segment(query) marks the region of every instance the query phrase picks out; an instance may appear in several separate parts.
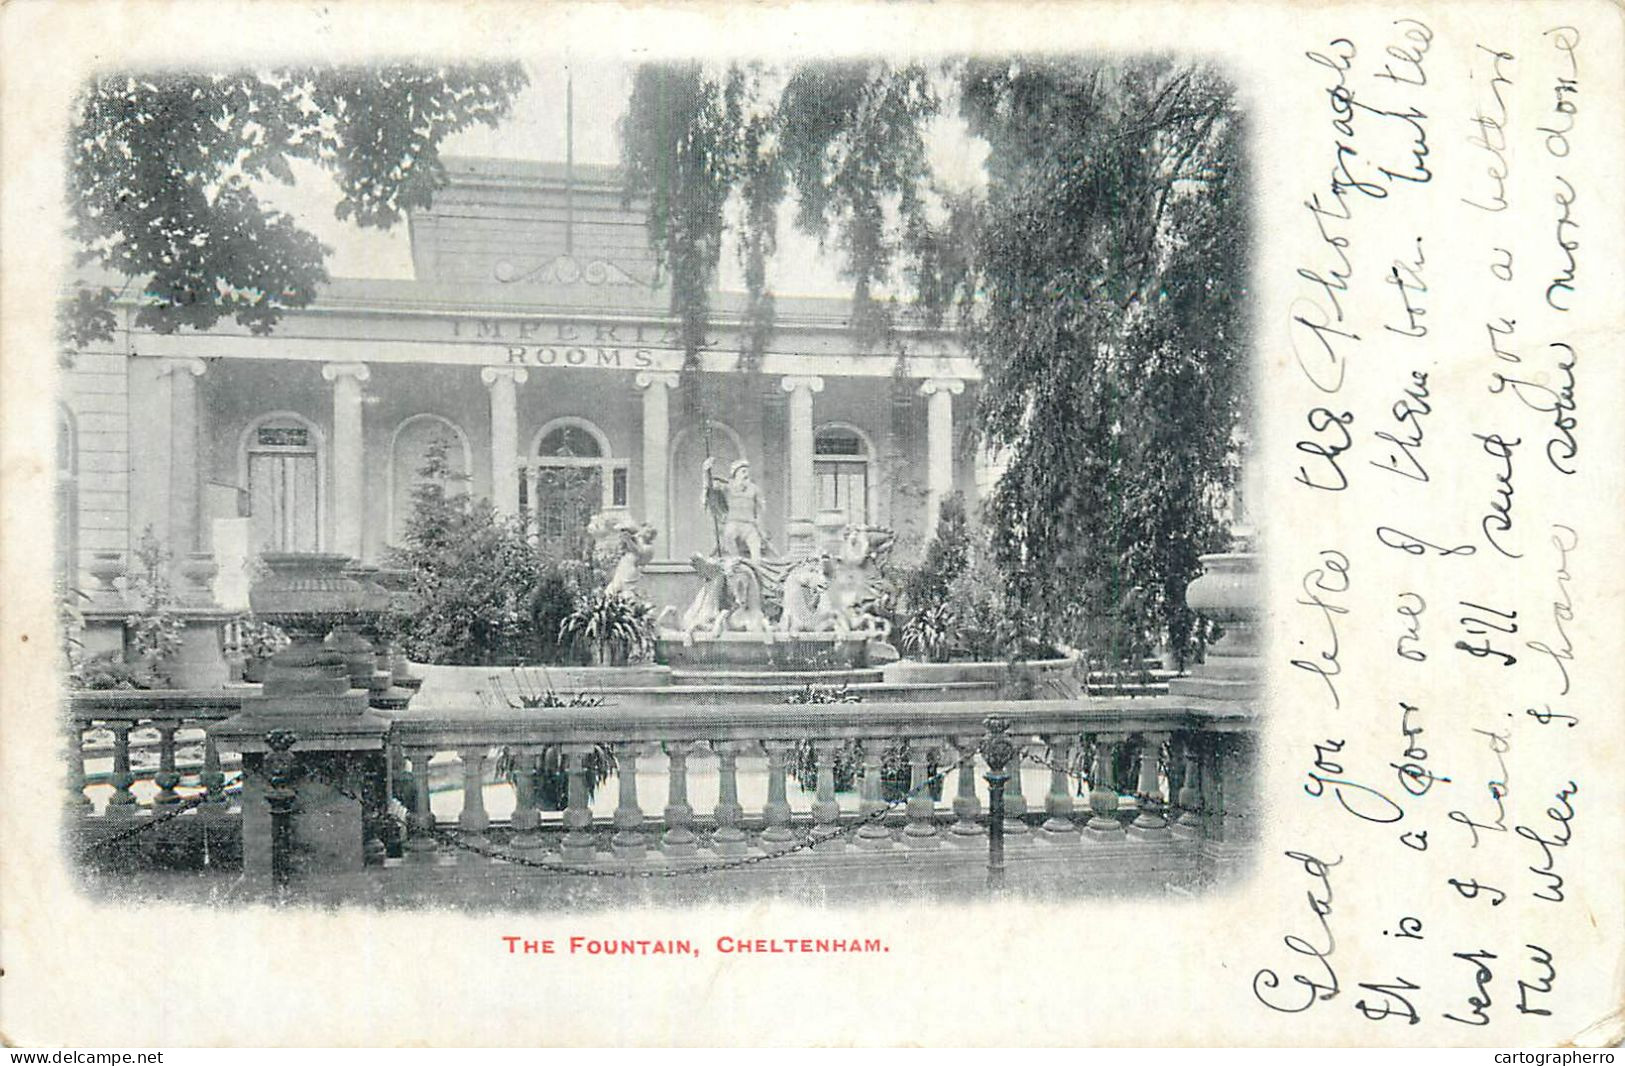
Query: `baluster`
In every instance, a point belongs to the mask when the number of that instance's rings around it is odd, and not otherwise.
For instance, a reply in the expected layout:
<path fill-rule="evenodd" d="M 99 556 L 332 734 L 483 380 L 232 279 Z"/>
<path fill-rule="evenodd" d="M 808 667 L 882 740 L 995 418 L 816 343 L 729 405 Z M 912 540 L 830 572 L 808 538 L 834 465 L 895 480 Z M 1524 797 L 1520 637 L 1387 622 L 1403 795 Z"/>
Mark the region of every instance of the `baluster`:
<path fill-rule="evenodd" d="M 1114 755 L 1121 738 L 1105 734 L 1096 734 L 1093 738 L 1093 762 L 1090 778 L 1091 789 L 1089 799 L 1092 815 L 1086 826 L 1087 833 L 1093 839 L 1102 841 L 1121 839 L 1125 833 L 1124 825 L 1114 816 L 1118 807 L 1114 763 Z"/>
<path fill-rule="evenodd" d="M 410 835 L 405 846 L 408 859 L 419 862 L 436 863 L 439 845 L 434 814 L 431 807 L 430 776 L 430 762 L 435 752 L 429 748 L 408 748 L 405 753 L 411 762 L 413 785 L 413 802 L 408 821 Z"/>
<path fill-rule="evenodd" d="M 173 720 L 153 722 L 160 736 L 160 756 L 159 767 L 154 777 L 158 790 L 153 801 L 154 808 L 174 806 L 182 801 L 175 788 L 181 777 L 176 769 L 176 749 L 175 736 L 179 723 Z"/>
<path fill-rule="evenodd" d="M 862 774 L 859 813 L 864 822 L 856 834 L 858 846 L 874 849 L 889 848 L 892 844 L 892 833 L 884 823 L 883 814 L 889 807 L 882 797 L 882 758 L 885 741 L 879 737 L 869 737 L 862 740 Z"/>
<path fill-rule="evenodd" d="M 1044 737 L 1047 744 L 1046 760 L 1050 770 L 1050 784 L 1045 800 L 1046 821 L 1042 825 L 1043 836 L 1039 839 L 1056 842 L 1074 842 L 1080 839 L 1073 818 L 1075 807 L 1069 764 L 1073 745 L 1072 736 L 1064 734 L 1051 734 Z"/>
<path fill-rule="evenodd" d="M 577 862 L 590 862 L 597 856 L 591 828 L 593 818 L 587 799 L 585 758 L 595 750 L 590 744 L 565 745 L 567 798 L 563 820 L 567 831 L 562 842 L 562 855 L 567 860 Z"/>
<path fill-rule="evenodd" d="M 1183 766 L 1177 797 L 1180 813 L 1171 826 L 1174 835 L 1188 839 L 1198 838 L 1202 835 L 1201 802 L 1201 778 L 1200 755 L 1194 734 L 1185 734 L 1180 743 Z"/>
<path fill-rule="evenodd" d="M 67 792 L 63 799 L 70 810 L 86 811 L 94 806 L 85 793 L 86 782 L 83 751 L 83 725 L 76 720 L 69 723 L 67 738 L 68 773 Z"/>
<path fill-rule="evenodd" d="M 691 857 L 697 854 L 698 838 L 693 829 L 694 811 L 688 799 L 687 770 L 687 758 L 694 745 L 692 741 L 674 741 L 665 746 L 669 763 L 668 780 L 668 801 L 663 813 L 666 827 L 661 839 L 661 850 L 669 856 Z"/>
<path fill-rule="evenodd" d="M 614 833 L 610 842 L 617 858 L 631 861 L 643 859 L 646 853 L 646 839 L 641 830 L 644 816 L 638 803 L 636 776 L 640 745 L 633 743 L 616 744 L 617 776 L 619 788 L 618 804 L 613 816 Z"/>
<path fill-rule="evenodd" d="M 521 746 L 512 749 L 513 780 L 516 804 L 510 825 L 513 831 L 509 849 L 519 852 L 532 852 L 544 845 L 539 829 L 540 821 L 535 788 L 538 765 L 538 753 L 535 747 Z"/>
<path fill-rule="evenodd" d="M 937 847 L 940 843 L 939 832 L 935 822 L 935 802 L 931 796 L 929 763 L 932 754 L 944 744 L 940 739 L 912 738 L 909 745 L 910 773 L 910 790 L 906 805 L 907 820 L 903 835 L 905 843 L 911 847 L 926 848 Z"/>
<path fill-rule="evenodd" d="M 463 767 L 463 807 L 458 819 L 459 828 L 463 831 L 463 840 L 472 845 L 482 847 L 486 844 L 485 834 L 490 822 L 483 800 L 483 769 L 487 754 L 486 747 L 461 747 L 458 752 Z M 467 863 L 478 863 L 486 861 L 485 857 L 470 851 L 458 849 L 458 860 Z"/>
<path fill-rule="evenodd" d="M 1167 822 L 1162 812 L 1164 804 L 1161 794 L 1158 770 L 1161 750 L 1167 739 L 1167 734 L 1142 734 L 1138 761 L 1139 771 L 1137 791 L 1139 809 L 1134 822 L 1127 828 L 1130 836 L 1150 841 L 1168 838 Z"/>
<path fill-rule="evenodd" d="M 228 802 L 224 788 L 225 776 L 222 770 L 219 750 L 214 736 L 206 731 L 203 742 L 203 761 L 199 781 L 205 791 L 205 798 L 200 809 L 201 814 L 223 814 Z"/>
<path fill-rule="evenodd" d="M 1005 817 L 1003 829 L 1006 845 L 1018 845 L 1032 841 L 1024 818 L 1028 809 L 1022 786 L 1023 770 L 1027 762 L 1026 742 L 1024 737 L 1012 737 L 1014 751 L 1007 769 L 1009 779 L 1005 786 L 1004 795 Z"/>
<path fill-rule="evenodd" d="M 981 811 L 981 804 L 977 794 L 975 769 L 978 737 L 955 737 L 952 742 L 958 754 L 957 779 L 957 792 L 952 804 L 956 820 L 950 830 L 950 839 L 969 846 L 980 846 L 980 841 L 975 839 L 986 832 L 978 821 Z"/>
<path fill-rule="evenodd" d="M 763 810 L 765 827 L 760 839 L 765 850 L 780 850 L 796 841 L 790 828 L 791 808 L 787 799 L 786 773 L 788 753 L 792 745 L 783 741 L 763 741 L 768 763 L 768 794 Z"/>
<path fill-rule="evenodd" d="M 136 812 L 136 800 L 131 788 L 135 779 L 131 769 L 129 735 L 135 723 L 128 721 L 108 721 L 107 726 L 114 736 L 112 784 L 115 788 L 106 808 L 106 816 L 117 818 L 132 818 Z"/>
<path fill-rule="evenodd" d="M 1202 821 L 1203 837 L 1215 842 L 1223 842 L 1225 838 L 1225 783 L 1223 769 L 1226 761 L 1225 740 L 1224 736 L 1213 736 L 1201 747 L 1201 775 L 1200 804 L 1203 816 Z"/>
<path fill-rule="evenodd" d="M 813 741 L 816 764 L 817 784 L 815 800 L 812 806 L 813 838 L 828 838 L 838 831 L 839 807 L 835 792 L 836 763 L 842 746 L 840 741 L 827 739 Z M 845 841 L 837 837 L 820 844 L 825 851 L 844 850 Z"/>
<path fill-rule="evenodd" d="M 711 838 L 714 849 L 721 856 L 736 856 L 745 854 L 748 850 L 747 839 L 740 826 L 744 810 L 738 799 L 737 780 L 738 747 L 734 741 L 714 743 L 719 765 L 718 801 L 714 813 L 717 828 Z"/>

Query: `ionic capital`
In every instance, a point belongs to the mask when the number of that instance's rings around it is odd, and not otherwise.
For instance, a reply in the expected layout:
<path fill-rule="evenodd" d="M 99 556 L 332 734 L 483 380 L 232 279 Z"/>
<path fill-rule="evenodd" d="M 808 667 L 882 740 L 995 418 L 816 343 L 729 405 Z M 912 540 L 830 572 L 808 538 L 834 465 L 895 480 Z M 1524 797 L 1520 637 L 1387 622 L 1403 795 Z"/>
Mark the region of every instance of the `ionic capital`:
<path fill-rule="evenodd" d="M 656 385 L 661 385 L 668 389 L 674 389 L 678 387 L 679 381 L 679 374 L 674 371 L 662 371 L 640 370 L 635 374 L 634 381 L 638 389 L 648 389 Z"/>
<path fill-rule="evenodd" d="M 964 379 L 954 378 L 929 378 L 922 382 L 919 389 L 920 394 L 928 396 L 941 392 L 952 395 L 958 395 L 964 393 L 965 385 Z"/>
<path fill-rule="evenodd" d="M 326 363 L 322 370 L 322 375 L 327 381 L 336 383 L 342 378 L 352 378 L 358 382 L 365 382 L 370 379 L 370 370 L 366 364 L 358 362 Z"/>
<path fill-rule="evenodd" d="M 158 360 L 157 373 L 160 377 L 176 373 L 185 372 L 190 374 L 194 377 L 200 377 L 206 372 L 206 364 L 201 358 L 191 357 L 163 357 Z"/>
<path fill-rule="evenodd" d="M 506 366 L 488 366 L 482 368 L 480 376 L 483 383 L 489 388 L 495 386 L 498 381 L 510 381 L 515 385 L 522 385 L 528 381 L 528 370 L 522 367 Z"/>
<path fill-rule="evenodd" d="M 805 375 L 790 375 L 780 378 L 780 388 L 787 393 L 794 393 L 803 389 L 811 393 L 823 392 L 824 380 L 821 376 Z"/>

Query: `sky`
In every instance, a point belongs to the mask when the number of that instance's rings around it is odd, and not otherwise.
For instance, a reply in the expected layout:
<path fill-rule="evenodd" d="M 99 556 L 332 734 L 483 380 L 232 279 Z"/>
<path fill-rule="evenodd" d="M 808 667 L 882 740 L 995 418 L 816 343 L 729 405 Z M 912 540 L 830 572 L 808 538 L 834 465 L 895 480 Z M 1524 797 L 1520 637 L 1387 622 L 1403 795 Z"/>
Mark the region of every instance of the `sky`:
<path fill-rule="evenodd" d="M 617 164 L 621 156 L 618 129 L 631 89 L 634 66 L 600 58 L 572 63 L 560 55 L 525 63 L 531 84 L 516 98 L 511 117 L 494 130 L 480 125 L 448 138 L 441 147 L 442 156 L 474 156 L 563 162 L 566 152 L 566 77 L 573 79 L 575 160 L 584 163 Z M 264 200 L 291 213 L 333 250 L 328 269 L 334 277 L 411 279 L 412 269 L 407 229 L 403 223 L 388 231 L 366 230 L 333 218 L 336 191 L 328 174 L 309 164 L 294 166 L 297 181 L 293 187 L 261 187 Z M 838 278 L 834 253 L 821 253 L 816 240 L 793 229 L 793 204 L 788 201 L 780 211 L 779 251 L 770 269 L 770 284 L 779 295 L 849 296 L 850 284 Z M 929 142 L 936 171 L 951 185 L 961 188 L 981 181 L 982 146 L 970 139 L 956 115 L 940 119 L 930 132 Z M 743 291 L 742 273 L 731 245 L 723 254 L 719 282 L 723 291 Z"/>

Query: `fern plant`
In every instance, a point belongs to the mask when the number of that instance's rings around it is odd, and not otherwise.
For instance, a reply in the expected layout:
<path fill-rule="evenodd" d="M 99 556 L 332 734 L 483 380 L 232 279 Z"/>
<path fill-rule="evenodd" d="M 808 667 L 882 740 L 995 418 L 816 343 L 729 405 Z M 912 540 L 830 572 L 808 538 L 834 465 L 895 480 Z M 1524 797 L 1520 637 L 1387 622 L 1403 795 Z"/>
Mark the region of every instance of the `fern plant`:
<path fill-rule="evenodd" d="M 600 592 L 578 599 L 574 610 L 561 621 L 559 629 L 560 643 L 568 641 L 590 647 L 597 665 L 617 665 L 646 658 L 652 653 L 655 632 L 653 607 L 647 601 L 622 593 Z"/>

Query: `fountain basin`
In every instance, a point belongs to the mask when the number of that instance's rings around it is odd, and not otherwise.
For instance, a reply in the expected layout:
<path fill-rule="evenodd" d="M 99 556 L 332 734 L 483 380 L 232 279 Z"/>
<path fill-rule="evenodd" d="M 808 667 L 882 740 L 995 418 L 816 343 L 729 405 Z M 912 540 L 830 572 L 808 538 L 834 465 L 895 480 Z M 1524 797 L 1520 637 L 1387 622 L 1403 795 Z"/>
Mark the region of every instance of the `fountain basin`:
<path fill-rule="evenodd" d="M 790 635 L 775 634 L 771 643 L 765 641 L 760 633 L 730 632 L 717 637 L 697 636 L 692 643 L 686 643 L 680 634 L 667 630 L 657 637 L 655 644 L 656 661 L 671 667 L 692 670 L 751 670 L 770 669 L 795 671 L 859 669 L 867 666 L 869 638 L 862 636 L 843 636 L 833 633 L 801 633 Z"/>

